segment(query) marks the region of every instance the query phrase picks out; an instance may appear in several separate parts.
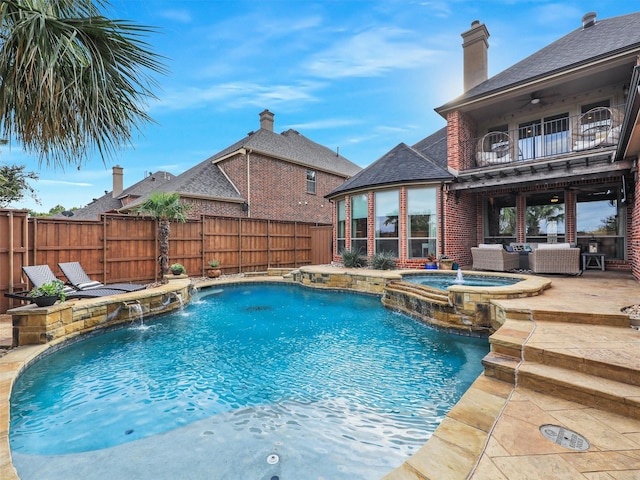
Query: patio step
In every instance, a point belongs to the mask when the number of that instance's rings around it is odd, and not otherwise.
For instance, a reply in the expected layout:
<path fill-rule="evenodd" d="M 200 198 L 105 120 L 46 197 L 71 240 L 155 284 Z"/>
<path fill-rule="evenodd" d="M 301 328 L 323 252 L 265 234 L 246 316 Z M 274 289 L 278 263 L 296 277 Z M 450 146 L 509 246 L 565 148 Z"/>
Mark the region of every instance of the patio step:
<path fill-rule="evenodd" d="M 572 332 L 554 344 L 553 336 L 562 331 L 556 320 L 550 322 L 507 319 L 501 328 L 489 338 L 491 350 L 482 361 L 486 376 L 572 401 L 640 419 L 640 365 L 636 359 L 637 340 L 634 335 L 628 336 L 628 318 L 625 326 L 609 326 L 618 323 L 617 315 L 612 315 L 613 319 L 603 318 L 602 324 L 585 327 L 568 323 L 565 331 Z"/>
<path fill-rule="evenodd" d="M 622 327 L 629 327 L 630 323 L 629 316 L 621 313 L 620 314 L 602 313 L 576 312 L 562 311 L 534 310 L 532 314 L 533 319 L 537 321 L 546 321 L 587 324 L 615 326 Z"/>
<path fill-rule="evenodd" d="M 402 282 L 391 282 L 385 285 L 385 290 L 396 292 L 404 293 L 436 304 L 449 306 L 451 305 L 448 293 L 437 289 L 428 287 L 421 285 Z"/>
<path fill-rule="evenodd" d="M 576 371 L 577 370 L 525 361 L 519 368 L 517 376 L 517 385 L 567 400 L 577 402 L 587 406 L 601 409 L 640 420 L 640 387 L 628 383 Z"/>

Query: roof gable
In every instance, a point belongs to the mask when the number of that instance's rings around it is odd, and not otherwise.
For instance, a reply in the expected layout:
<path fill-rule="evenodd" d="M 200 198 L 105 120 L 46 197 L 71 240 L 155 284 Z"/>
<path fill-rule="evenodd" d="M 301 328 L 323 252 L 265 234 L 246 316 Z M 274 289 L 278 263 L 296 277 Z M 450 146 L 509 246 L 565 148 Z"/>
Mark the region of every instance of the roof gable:
<path fill-rule="evenodd" d="M 422 182 L 450 180 L 454 177 L 449 172 L 438 165 L 419 151 L 402 142 L 386 154 L 327 195 L 328 198 L 349 191 L 372 187 L 412 182 Z M 441 134 L 441 130 L 436 133 Z M 427 149 L 424 144 L 423 148 Z"/>
<path fill-rule="evenodd" d="M 214 162 L 223 158 L 230 154 L 243 148 L 258 151 L 264 154 L 304 165 L 328 172 L 334 173 L 348 177 L 357 173 L 361 168 L 336 152 L 314 142 L 293 129 L 286 130 L 280 134 L 262 128 L 257 131 L 251 133 L 246 137 L 211 157 L 207 160 Z"/>

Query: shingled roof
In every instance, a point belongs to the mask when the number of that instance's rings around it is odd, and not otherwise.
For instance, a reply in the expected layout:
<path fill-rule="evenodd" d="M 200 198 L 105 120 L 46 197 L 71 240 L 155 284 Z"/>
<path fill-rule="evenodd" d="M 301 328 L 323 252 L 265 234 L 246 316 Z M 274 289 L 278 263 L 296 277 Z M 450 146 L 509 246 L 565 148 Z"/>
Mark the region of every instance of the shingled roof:
<path fill-rule="evenodd" d="M 362 169 L 336 152 L 312 141 L 295 130 L 289 129 L 279 134 L 261 127 L 258 131 L 249 133 L 246 137 L 211 157 L 207 160 L 215 162 L 243 148 L 314 168 L 315 169 L 351 177 Z"/>
<path fill-rule="evenodd" d="M 498 74 L 475 86 L 456 99 L 436 109 L 437 111 L 446 110 L 472 98 L 481 97 L 490 93 L 576 68 L 626 51 L 630 51 L 640 48 L 640 12 L 596 21 L 593 25 L 579 28 Z"/>
<path fill-rule="evenodd" d="M 244 199 L 230 181 L 222 172 L 218 166 L 214 164 L 208 159 L 198 164 L 190 169 L 175 177 L 173 181 L 162 185 L 156 190 L 172 193 L 178 193 L 182 196 L 205 196 L 210 199 L 240 201 Z"/>
<path fill-rule="evenodd" d="M 95 199 L 85 207 L 75 210 L 70 218 L 73 220 L 97 220 L 102 213 L 118 211 L 122 206 L 122 199 L 129 197 L 144 197 L 154 191 L 159 190 L 176 178 L 174 175 L 163 171 L 158 171 L 147 176 L 135 184 L 123 190 L 121 194 L 114 198 L 112 192 L 107 192 L 99 198 Z M 57 217 L 62 217 L 61 213 L 54 216 Z"/>
<path fill-rule="evenodd" d="M 325 197 L 331 198 L 346 192 L 374 187 L 415 182 L 430 182 L 449 181 L 454 178 L 446 169 L 446 127 L 419 142 L 411 147 L 402 142 L 375 162 L 357 174 Z M 437 160 L 429 156 L 431 154 L 436 156 Z"/>

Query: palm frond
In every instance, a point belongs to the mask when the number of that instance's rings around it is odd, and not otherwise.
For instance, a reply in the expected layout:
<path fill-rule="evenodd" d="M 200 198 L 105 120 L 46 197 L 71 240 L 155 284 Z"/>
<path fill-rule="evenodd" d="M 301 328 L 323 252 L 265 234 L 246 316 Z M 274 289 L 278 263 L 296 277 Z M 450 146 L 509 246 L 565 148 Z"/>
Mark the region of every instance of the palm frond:
<path fill-rule="evenodd" d="M 111 20 L 101 15 L 98 8 L 103 2 L 95 4 L 88 0 L 15 0 L 0 2 L 0 123 L 4 136 L 18 138 L 29 152 L 38 154 L 41 162 L 62 166 L 68 163 L 80 163 L 96 150 L 104 160 L 131 142 L 133 131 L 139 131 L 142 125 L 153 121 L 145 111 L 146 101 L 156 98 L 152 90 L 158 86 L 152 73 L 165 73 L 165 68 L 144 37 L 156 30 L 124 20 Z"/>

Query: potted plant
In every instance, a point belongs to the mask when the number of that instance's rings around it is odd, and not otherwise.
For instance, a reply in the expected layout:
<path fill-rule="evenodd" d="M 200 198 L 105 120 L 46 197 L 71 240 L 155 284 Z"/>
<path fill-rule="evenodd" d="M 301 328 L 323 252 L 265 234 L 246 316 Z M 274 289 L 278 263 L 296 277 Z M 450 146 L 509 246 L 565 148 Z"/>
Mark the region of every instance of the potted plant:
<path fill-rule="evenodd" d="M 450 257 L 446 255 L 442 255 L 439 260 L 439 268 L 443 270 L 452 270 L 454 260 L 450 258 Z"/>
<path fill-rule="evenodd" d="M 39 307 L 51 306 L 56 303 L 56 300 L 65 301 L 66 297 L 64 290 L 65 287 L 63 282 L 59 280 L 55 280 L 32 289 L 29 293 L 29 295 L 34 303 Z"/>
<path fill-rule="evenodd" d="M 175 275 L 177 275 L 186 274 L 186 270 L 184 266 L 179 263 L 175 263 L 170 266 L 170 268 L 171 272 Z"/>
<path fill-rule="evenodd" d="M 217 259 L 213 259 L 208 262 L 207 275 L 210 278 L 216 278 L 220 276 L 221 274 L 221 270 L 217 267 L 219 267 L 219 262 Z"/>
<path fill-rule="evenodd" d="M 437 269 L 438 267 L 437 262 L 437 258 L 435 254 L 431 253 L 426 256 L 425 270 L 426 269 Z"/>

